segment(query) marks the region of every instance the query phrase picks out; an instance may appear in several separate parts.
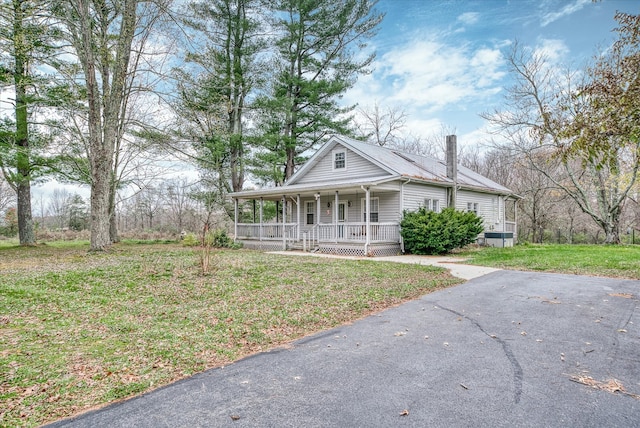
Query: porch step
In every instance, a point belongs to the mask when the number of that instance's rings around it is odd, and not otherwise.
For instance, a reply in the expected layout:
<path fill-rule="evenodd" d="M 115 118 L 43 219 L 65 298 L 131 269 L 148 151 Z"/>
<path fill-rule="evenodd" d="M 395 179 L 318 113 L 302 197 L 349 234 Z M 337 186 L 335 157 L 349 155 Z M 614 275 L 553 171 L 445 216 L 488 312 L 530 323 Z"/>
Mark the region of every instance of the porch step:
<path fill-rule="evenodd" d="M 292 250 L 302 251 L 304 250 L 303 245 L 302 243 L 289 243 L 287 249 Z M 311 252 L 315 252 L 319 251 L 319 246 L 315 245 L 317 246 L 315 246 L 311 248 L 307 245 L 307 250 Z"/>

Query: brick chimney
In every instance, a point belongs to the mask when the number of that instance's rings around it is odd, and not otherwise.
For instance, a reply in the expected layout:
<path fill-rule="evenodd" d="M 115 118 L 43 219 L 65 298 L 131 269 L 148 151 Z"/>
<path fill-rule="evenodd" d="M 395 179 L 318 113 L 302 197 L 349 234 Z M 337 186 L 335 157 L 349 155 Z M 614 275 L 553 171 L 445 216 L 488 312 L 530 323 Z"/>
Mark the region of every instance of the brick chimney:
<path fill-rule="evenodd" d="M 449 189 L 448 196 L 448 206 L 455 208 L 456 204 L 457 182 L 457 139 L 456 135 L 448 135 L 446 138 L 446 176 L 453 181 L 453 186 Z"/>

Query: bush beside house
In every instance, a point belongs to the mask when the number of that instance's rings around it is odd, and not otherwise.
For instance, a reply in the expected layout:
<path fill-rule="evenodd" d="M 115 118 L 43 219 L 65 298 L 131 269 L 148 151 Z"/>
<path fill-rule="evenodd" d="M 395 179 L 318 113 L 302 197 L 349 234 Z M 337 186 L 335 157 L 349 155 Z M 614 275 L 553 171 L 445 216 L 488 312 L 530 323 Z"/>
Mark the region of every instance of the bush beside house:
<path fill-rule="evenodd" d="M 443 254 L 464 246 L 475 241 L 483 229 L 483 219 L 472 212 L 457 211 L 453 208 L 447 208 L 438 213 L 420 207 L 418 211 L 409 212 L 405 211 L 401 223 L 401 229 L 400 233 L 403 239 L 405 251 L 412 254 L 429 255 Z"/>

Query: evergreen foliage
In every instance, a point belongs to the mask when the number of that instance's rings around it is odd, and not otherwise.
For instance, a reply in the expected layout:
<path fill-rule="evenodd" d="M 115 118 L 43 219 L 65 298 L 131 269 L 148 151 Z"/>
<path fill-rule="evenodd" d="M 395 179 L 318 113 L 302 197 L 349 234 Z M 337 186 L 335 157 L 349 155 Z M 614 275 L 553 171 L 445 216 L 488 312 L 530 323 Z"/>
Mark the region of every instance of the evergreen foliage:
<path fill-rule="evenodd" d="M 443 254 L 451 251 L 452 249 L 462 247 L 475 241 L 483 229 L 483 220 L 473 212 L 467 212 L 457 211 L 452 208 L 447 208 L 438 214 L 423 207 L 416 211 L 411 212 L 405 211 L 401 225 L 401 233 L 404 243 L 405 251 L 413 254 L 430 255 Z"/>

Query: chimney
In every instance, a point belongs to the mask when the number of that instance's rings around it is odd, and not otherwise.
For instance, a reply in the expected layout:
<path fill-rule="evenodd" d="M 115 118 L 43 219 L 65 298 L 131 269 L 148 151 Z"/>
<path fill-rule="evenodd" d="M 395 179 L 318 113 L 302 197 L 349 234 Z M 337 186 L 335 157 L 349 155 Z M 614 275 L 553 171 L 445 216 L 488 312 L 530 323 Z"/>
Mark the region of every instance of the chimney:
<path fill-rule="evenodd" d="M 446 172 L 447 178 L 450 178 L 453 182 L 453 186 L 449 189 L 448 196 L 448 206 L 455 208 L 456 204 L 457 182 L 457 139 L 456 135 L 448 135 L 446 138 Z"/>

